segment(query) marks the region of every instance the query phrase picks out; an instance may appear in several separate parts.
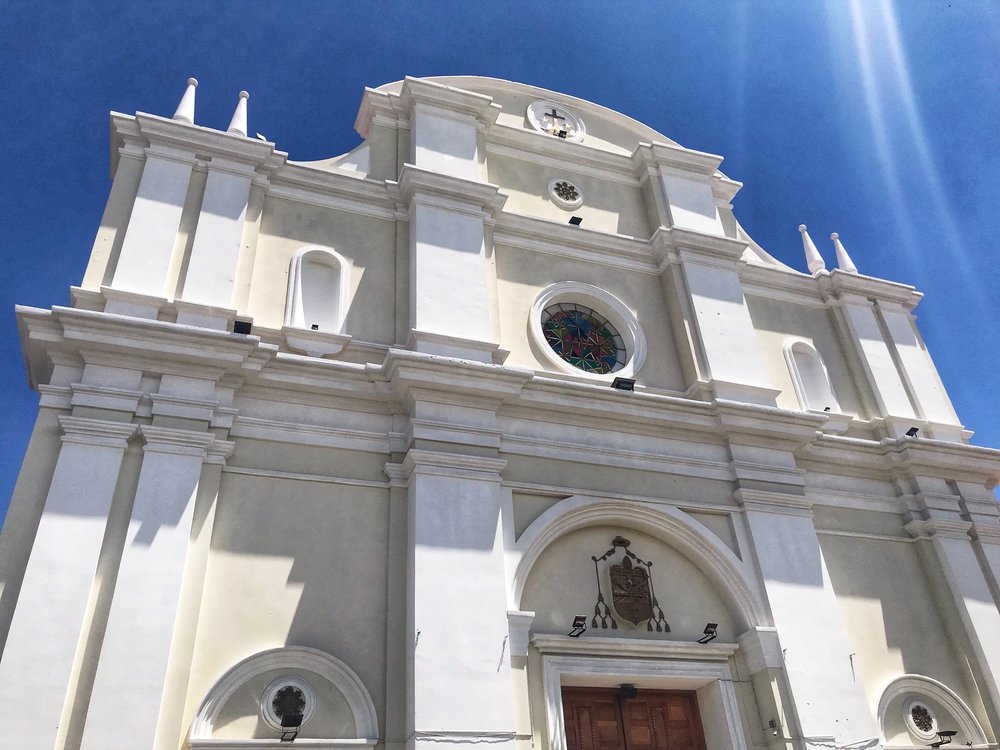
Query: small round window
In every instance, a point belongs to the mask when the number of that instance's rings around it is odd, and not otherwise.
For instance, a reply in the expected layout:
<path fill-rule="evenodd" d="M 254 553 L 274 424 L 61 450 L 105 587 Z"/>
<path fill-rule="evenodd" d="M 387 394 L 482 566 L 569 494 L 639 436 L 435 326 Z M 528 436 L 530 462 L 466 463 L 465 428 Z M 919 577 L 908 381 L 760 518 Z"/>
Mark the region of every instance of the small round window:
<path fill-rule="evenodd" d="M 604 374 L 619 371 L 626 363 L 626 352 L 623 339 L 614 325 L 603 316 L 589 308 L 575 303 L 557 303 L 544 308 L 541 318 L 543 334 L 547 343 L 558 356 L 575 367 L 589 373 Z"/>

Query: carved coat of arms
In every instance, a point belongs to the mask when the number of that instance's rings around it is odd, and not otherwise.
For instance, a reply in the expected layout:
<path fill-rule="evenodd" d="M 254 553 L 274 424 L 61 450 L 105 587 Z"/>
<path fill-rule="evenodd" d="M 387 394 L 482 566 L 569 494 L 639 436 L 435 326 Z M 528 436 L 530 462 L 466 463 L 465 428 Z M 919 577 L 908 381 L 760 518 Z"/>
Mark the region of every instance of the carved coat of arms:
<path fill-rule="evenodd" d="M 599 563 L 604 562 L 616 555 L 618 548 L 622 550 L 622 561 L 610 565 L 611 595 L 614 611 L 623 619 L 637 625 L 646 620 L 648 631 L 670 632 L 670 628 L 656 598 L 651 575 L 652 563 L 641 559 L 629 549 L 630 541 L 617 535 L 612 541 L 612 547 L 600 557 L 593 556 L 598 587 L 598 598 L 591 627 L 618 629 L 618 625 L 603 595 Z"/>

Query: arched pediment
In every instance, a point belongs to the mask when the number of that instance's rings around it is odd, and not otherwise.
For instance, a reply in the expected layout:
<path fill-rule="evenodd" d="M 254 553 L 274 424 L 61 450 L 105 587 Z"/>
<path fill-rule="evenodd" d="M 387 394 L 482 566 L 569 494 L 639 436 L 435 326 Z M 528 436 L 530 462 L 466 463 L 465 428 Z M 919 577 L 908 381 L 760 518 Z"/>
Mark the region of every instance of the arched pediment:
<path fill-rule="evenodd" d="M 511 599 L 516 609 L 522 609 L 522 599 L 529 576 L 544 552 L 558 540 L 573 532 L 592 527 L 614 527 L 637 530 L 664 543 L 682 555 L 705 577 L 734 614 L 734 626 L 741 632 L 752 627 L 770 626 L 771 622 L 765 606 L 748 582 L 743 563 L 724 543 L 682 511 L 672 507 L 632 501 L 573 496 L 557 503 L 540 515 L 521 535 L 514 547 L 515 564 L 511 587 Z M 600 554 L 604 550 L 595 550 L 587 554 Z"/>

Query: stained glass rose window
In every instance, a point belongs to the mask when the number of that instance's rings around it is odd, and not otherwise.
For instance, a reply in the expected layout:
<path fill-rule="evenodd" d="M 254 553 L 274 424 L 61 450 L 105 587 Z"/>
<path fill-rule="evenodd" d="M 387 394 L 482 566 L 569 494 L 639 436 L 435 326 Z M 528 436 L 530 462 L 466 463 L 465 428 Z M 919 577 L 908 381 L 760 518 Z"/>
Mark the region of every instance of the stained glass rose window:
<path fill-rule="evenodd" d="M 557 355 L 574 366 L 587 372 L 602 374 L 613 372 L 622 368 L 626 360 L 626 352 L 622 337 L 614 326 L 603 316 L 591 309 L 575 303 L 557 303 L 544 309 L 541 322 L 543 334 L 547 343 Z"/>

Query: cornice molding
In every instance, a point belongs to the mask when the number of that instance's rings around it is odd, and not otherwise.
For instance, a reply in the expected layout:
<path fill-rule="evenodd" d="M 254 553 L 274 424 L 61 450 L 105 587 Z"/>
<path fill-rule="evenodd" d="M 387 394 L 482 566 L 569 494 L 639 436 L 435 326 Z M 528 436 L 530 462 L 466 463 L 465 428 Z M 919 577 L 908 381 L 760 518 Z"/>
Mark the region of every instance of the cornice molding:
<path fill-rule="evenodd" d="M 914 520 L 904 525 L 904 529 L 916 540 L 932 539 L 936 537 L 966 541 L 970 541 L 970 533 L 973 527 L 972 522 L 962 521 L 930 520 Z"/>
<path fill-rule="evenodd" d="M 401 107 L 406 111 L 412 113 L 425 108 L 440 116 L 457 116 L 475 119 L 481 129 L 489 129 L 496 121 L 502 108 L 490 96 L 465 90 L 428 80 L 407 76 L 398 95 Z"/>
<path fill-rule="evenodd" d="M 741 488 L 737 488 L 732 495 L 734 501 L 746 510 L 790 516 L 813 517 L 812 504 L 806 496 Z"/>
<path fill-rule="evenodd" d="M 64 415 L 57 417 L 63 433 L 61 437 L 63 442 L 117 448 L 123 450 L 127 447 L 128 440 L 135 434 L 138 428 L 135 424 Z"/>
<path fill-rule="evenodd" d="M 390 195 L 405 206 L 417 204 L 474 215 L 489 223 L 495 222 L 508 197 L 497 185 L 470 180 L 425 169 L 406 162 L 401 169 L 398 182 L 386 181 Z"/>
<path fill-rule="evenodd" d="M 507 460 L 498 458 L 410 448 L 401 464 L 407 478 L 418 474 L 458 477 L 483 481 L 499 482 L 500 475 L 507 465 Z"/>
<path fill-rule="evenodd" d="M 493 235 L 495 245 L 505 245 L 535 252 L 549 254 L 651 274 L 659 272 L 648 240 L 586 229 L 542 218 L 504 211 L 498 218 Z"/>
<path fill-rule="evenodd" d="M 632 655 L 652 659 L 674 659 L 720 661 L 727 661 L 740 647 L 735 643 L 718 643 L 700 644 L 686 641 L 627 638 L 594 637 L 576 638 L 560 635 L 535 634 L 530 640 L 530 644 L 542 654 L 557 654 L 597 656 L 628 656 Z"/>
<path fill-rule="evenodd" d="M 747 241 L 675 227 L 669 228 L 661 226 L 656 229 L 651 239 L 651 244 L 656 260 L 659 272 L 665 270 L 668 265 L 688 261 L 736 269 L 738 263 L 749 245 Z"/>

